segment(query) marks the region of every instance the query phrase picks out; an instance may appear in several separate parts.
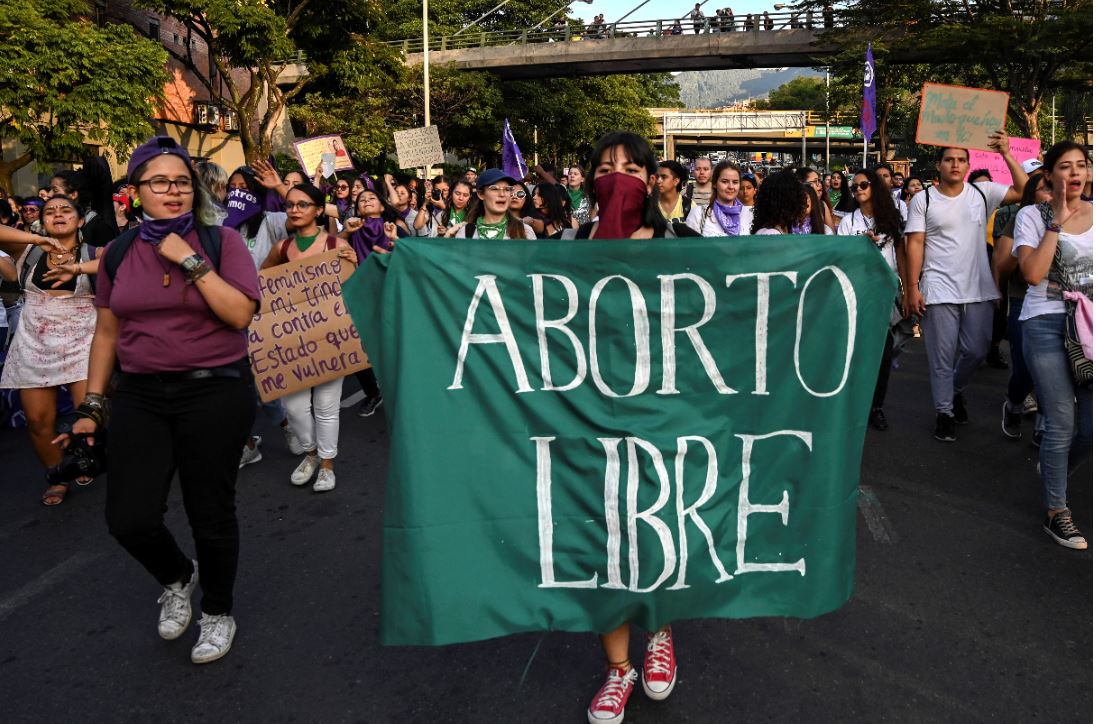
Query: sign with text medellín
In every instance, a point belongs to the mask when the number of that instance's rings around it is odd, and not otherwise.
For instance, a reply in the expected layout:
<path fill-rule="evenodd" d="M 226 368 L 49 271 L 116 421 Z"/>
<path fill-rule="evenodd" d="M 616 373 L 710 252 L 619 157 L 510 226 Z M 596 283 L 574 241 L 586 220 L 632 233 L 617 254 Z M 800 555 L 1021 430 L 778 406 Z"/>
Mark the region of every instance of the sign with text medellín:
<path fill-rule="evenodd" d="M 392 255 L 375 255 L 344 285 L 345 298 L 379 375 L 392 438 L 383 539 L 381 639 L 386 644 L 447 644 L 534 630 L 608 631 L 627 619 L 649 628 L 687 617 L 817 616 L 843 605 L 853 587 L 856 496 L 865 424 L 897 281 L 873 246 L 862 238 L 767 236 L 730 239 L 571 241 L 405 239 Z"/>

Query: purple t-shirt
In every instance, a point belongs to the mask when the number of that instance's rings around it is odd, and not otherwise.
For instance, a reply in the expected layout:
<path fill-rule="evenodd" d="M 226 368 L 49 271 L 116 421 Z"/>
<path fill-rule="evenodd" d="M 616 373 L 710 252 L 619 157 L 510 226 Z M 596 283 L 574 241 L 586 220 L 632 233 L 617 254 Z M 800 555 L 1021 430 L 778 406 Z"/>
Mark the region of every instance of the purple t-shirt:
<path fill-rule="evenodd" d="M 115 274 L 113 284 L 103 268 L 97 278 L 96 307 L 108 307 L 118 319 L 117 359 L 122 370 L 129 373 L 150 373 L 182 371 L 218 367 L 238 361 L 247 356 L 246 330 L 234 330 L 218 318 L 207 304 L 199 290 L 185 282 L 185 276 L 178 265 L 161 257 L 154 246 L 138 238 L 134 240 Z M 221 227 L 221 257 L 218 273 L 228 283 L 256 302 L 260 300 L 257 275 L 252 257 L 238 232 Z M 195 230 L 183 237 L 195 252 L 208 261 Z M 170 285 L 163 286 L 164 272 L 170 274 Z"/>

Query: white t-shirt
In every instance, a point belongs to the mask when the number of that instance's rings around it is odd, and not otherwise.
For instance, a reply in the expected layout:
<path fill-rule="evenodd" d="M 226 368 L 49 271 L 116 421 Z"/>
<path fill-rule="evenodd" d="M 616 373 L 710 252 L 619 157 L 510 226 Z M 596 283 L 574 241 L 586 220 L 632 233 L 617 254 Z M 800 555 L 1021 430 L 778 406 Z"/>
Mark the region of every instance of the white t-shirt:
<path fill-rule="evenodd" d="M 8 326 L 7 315 L 3 304 L 0 302 L 0 329 L 6 329 Z M 0 250 L 0 260 L 6 260 L 11 261 L 14 265 L 14 261 L 11 256 Z M 0 344 L 4 344 L 1 341 Z"/>
<path fill-rule="evenodd" d="M 837 230 L 837 236 L 857 236 L 862 235 L 869 230 L 875 230 L 874 218 L 865 216 L 859 208 L 842 218 Z M 879 239 L 885 244 L 880 250 L 891 269 L 897 274 L 896 254 L 893 240 L 885 234 Z"/>
<path fill-rule="evenodd" d="M 1093 235 L 1091 226 L 1081 234 L 1058 233 L 1058 243 L 1061 253 L 1063 269 L 1073 287 L 1092 296 L 1093 282 Z M 1020 317 L 1021 321 L 1042 315 L 1066 313 L 1065 303 L 1053 292 L 1048 296 L 1048 281 L 1045 277 L 1038 285 L 1029 285 L 1024 300 Z M 1045 232 L 1045 227 L 1037 206 L 1028 206 L 1019 211 L 1016 218 L 1013 255 L 1018 257 L 1018 248 L 1022 246 L 1038 248 Z"/>
<path fill-rule="evenodd" d="M 924 257 L 920 287 L 926 304 L 960 304 L 996 300 L 1000 295 L 993 281 L 986 245 L 987 205 L 990 213 L 1000 205 L 1010 187 L 1003 184 L 981 181 L 977 185 L 982 193 L 965 183 L 961 193 L 954 197 L 946 196 L 933 186 L 916 195 L 911 202 L 904 233 L 925 232 Z M 926 220 L 926 194 L 928 194 L 928 216 Z"/>
<path fill-rule="evenodd" d="M 786 234 L 778 229 L 769 227 L 764 227 L 755 232 L 755 235 L 783 235 Z"/>
<path fill-rule="evenodd" d="M 724 237 L 728 236 L 713 214 L 707 214 L 707 206 L 694 206 L 685 221 L 686 225 L 699 233 L 704 237 Z M 742 206 L 739 218 L 739 236 L 749 236 L 753 218 L 754 206 Z"/>
<path fill-rule="evenodd" d="M 237 229 L 243 237 L 257 269 L 264 263 L 274 244 L 288 237 L 286 226 L 287 214 L 283 212 L 263 212 L 264 217 L 253 238 L 248 238 L 246 225 Z"/>

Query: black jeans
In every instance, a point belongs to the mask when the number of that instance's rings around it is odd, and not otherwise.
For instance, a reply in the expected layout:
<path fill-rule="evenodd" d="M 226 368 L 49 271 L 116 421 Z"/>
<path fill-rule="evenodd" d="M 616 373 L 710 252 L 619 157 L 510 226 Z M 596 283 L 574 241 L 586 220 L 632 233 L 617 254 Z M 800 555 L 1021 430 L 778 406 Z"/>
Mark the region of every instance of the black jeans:
<path fill-rule="evenodd" d="M 878 374 L 872 402 L 872 408 L 882 408 L 885 400 L 894 357 L 893 348 L 893 333 L 889 328 L 885 336 L 881 362 Z"/>
<path fill-rule="evenodd" d="M 192 565 L 163 522 L 172 478 L 178 472 L 185 509 L 192 529 L 203 594 L 201 611 L 214 615 L 231 613 L 239 547 L 239 534 L 235 503 L 235 487 L 241 451 L 255 417 L 256 404 L 249 370 L 240 378 L 218 377 L 200 380 L 164 382 L 152 376 L 122 375 L 112 401 L 108 446 L 108 478 L 106 516 L 111 535 L 164 586 L 187 578 Z"/>
<path fill-rule="evenodd" d="M 374 370 L 371 366 L 354 374 L 362 390 L 367 398 L 379 397 L 380 392 Z"/>

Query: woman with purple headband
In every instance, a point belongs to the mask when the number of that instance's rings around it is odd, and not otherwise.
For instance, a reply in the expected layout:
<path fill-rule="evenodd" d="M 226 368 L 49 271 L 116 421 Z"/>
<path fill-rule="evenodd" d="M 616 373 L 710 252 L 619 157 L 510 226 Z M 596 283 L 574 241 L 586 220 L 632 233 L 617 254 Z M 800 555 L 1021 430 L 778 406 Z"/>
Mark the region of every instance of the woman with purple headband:
<path fill-rule="evenodd" d="M 87 390 L 72 431 L 93 445 L 109 423 L 106 517 L 111 534 L 164 587 L 159 599 L 158 635 L 169 640 L 181 637 L 191 621 L 191 595 L 202 577 L 200 636 L 191 651 L 192 663 L 216 661 L 231 649 L 237 627 L 231 611 L 239 548 L 235 487 L 240 451 L 255 416 L 255 401 L 245 335 L 260 300 L 256 269 L 244 242 L 234 229 L 216 227 L 217 210 L 197 179 L 188 153 L 171 138 L 158 137 L 135 149 L 128 166 L 129 192 L 139 197 L 145 218 L 138 230 L 116 238 L 104 250 L 96 290 L 97 319 L 91 348 Z M 163 521 L 172 480 L 177 472 L 194 541 L 197 561 L 184 554 Z M 118 372 L 108 420 L 106 394 L 116 365 Z M 62 434 L 55 442 L 67 446 L 70 436 Z"/>

